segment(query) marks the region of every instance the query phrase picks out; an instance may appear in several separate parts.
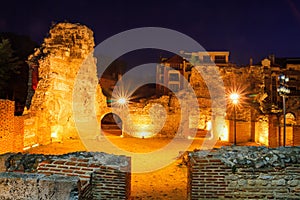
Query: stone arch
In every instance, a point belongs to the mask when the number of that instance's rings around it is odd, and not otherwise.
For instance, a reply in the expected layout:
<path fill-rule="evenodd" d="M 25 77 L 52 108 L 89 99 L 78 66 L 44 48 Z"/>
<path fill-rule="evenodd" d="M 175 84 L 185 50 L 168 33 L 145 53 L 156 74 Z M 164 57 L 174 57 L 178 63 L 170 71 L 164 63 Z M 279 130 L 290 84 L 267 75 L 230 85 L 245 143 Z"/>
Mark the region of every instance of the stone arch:
<path fill-rule="evenodd" d="M 296 117 L 294 113 L 290 112 L 286 114 L 286 123 L 289 125 L 295 125 L 296 123 Z"/>
<path fill-rule="evenodd" d="M 295 125 L 296 123 L 296 116 L 293 112 L 290 112 L 286 113 L 286 125 L 288 126 Z M 283 115 L 281 115 L 280 118 L 280 123 L 283 124 L 284 118 L 283 120 Z"/>
<path fill-rule="evenodd" d="M 124 123 L 119 115 L 113 112 L 107 112 L 103 114 L 100 119 L 100 126 L 102 134 L 110 136 L 123 136 L 123 129 Z"/>
<path fill-rule="evenodd" d="M 293 126 L 296 125 L 296 118 L 295 114 L 291 112 L 287 112 L 285 116 L 286 118 L 286 138 L 285 140 L 286 146 L 293 146 L 294 144 L 294 130 Z M 284 119 L 282 114 L 280 117 L 280 124 L 281 128 L 280 133 L 280 143 L 283 144 L 284 136 L 283 137 L 284 129 Z"/>

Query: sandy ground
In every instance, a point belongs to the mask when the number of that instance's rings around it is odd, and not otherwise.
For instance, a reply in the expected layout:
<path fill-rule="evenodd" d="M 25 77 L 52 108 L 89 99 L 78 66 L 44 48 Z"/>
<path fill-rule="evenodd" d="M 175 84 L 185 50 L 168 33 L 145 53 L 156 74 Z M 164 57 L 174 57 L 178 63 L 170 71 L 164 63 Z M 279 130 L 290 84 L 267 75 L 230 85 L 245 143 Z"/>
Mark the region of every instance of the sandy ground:
<path fill-rule="evenodd" d="M 131 199 L 145 199 L 149 200 L 154 199 L 165 199 L 180 200 L 187 199 L 187 169 L 185 165 L 182 165 L 182 159 L 174 157 L 172 162 L 161 169 L 149 172 L 139 173 L 132 173 L 132 184 Z M 119 148 L 123 149 L 129 152 L 141 153 L 147 152 L 151 152 L 161 148 L 170 143 L 170 139 L 150 139 L 128 138 L 121 138 L 117 136 L 106 134 L 106 138 Z M 36 147 L 27 151 L 30 153 L 57 154 L 62 154 L 77 151 L 85 151 L 86 149 L 82 142 L 79 140 L 68 140 L 61 143 L 53 143 L 49 145 Z M 194 139 L 189 147 L 188 150 L 200 149 L 199 148 L 205 139 Z M 231 144 L 221 142 L 217 142 L 214 147 L 218 147 Z M 176 144 L 180 145 L 187 140 L 178 140 Z M 101 140 L 93 145 L 97 145 L 101 144 Z"/>

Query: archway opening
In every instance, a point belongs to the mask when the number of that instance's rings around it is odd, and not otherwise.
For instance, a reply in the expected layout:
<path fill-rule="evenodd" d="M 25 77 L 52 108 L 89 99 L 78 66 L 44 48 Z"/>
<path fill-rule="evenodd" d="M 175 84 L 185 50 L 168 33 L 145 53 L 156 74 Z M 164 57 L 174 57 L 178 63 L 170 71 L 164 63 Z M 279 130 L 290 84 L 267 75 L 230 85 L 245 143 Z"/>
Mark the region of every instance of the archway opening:
<path fill-rule="evenodd" d="M 107 136 L 121 136 L 122 134 L 122 121 L 120 117 L 117 114 L 113 113 L 107 113 L 106 116 L 105 114 L 101 120 L 101 129 L 103 134 Z"/>
<path fill-rule="evenodd" d="M 296 123 L 296 119 L 294 114 L 289 112 L 290 113 L 287 113 L 285 117 L 286 117 L 286 135 L 285 142 L 286 146 L 293 146 L 294 144 L 293 131 L 293 127 Z M 283 144 L 284 138 L 284 120 L 282 115 L 280 118 L 281 127 L 280 134 L 280 144 Z"/>

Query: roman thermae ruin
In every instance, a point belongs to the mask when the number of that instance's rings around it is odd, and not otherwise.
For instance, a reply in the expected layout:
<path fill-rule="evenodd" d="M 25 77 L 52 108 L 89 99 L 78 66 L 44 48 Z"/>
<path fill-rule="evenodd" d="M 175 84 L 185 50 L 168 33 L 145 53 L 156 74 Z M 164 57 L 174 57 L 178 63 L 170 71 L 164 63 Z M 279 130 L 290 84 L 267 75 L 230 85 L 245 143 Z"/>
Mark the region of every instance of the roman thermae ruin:
<path fill-rule="evenodd" d="M 141 138 L 148 137 L 178 137 L 187 138 L 193 135 L 191 130 L 204 130 L 213 134 L 216 139 L 233 142 L 233 112 L 231 103 L 226 101 L 227 111 L 219 116 L 212 116 L 212 112 L 210 94 L 205 82 L 196 69 L 204 66 L 197 66 L 191 69 L 189 82 L 196 94 L 199 106 L 199 113 L 191 111 L 184 113 L 184 104 L 182 108 L 176 97 L 180 97 L 188 102 L 190 97 L 186 92 L 180 91 L 177 96 L 173 95 L 162 96 L 158 98 L 153 98 L 137 102 L 132 102 L 126 111 L 110 108 L 107 104 L 106 98 L 103 94 L 97 73 L 97 59 L 93 56 L 94 40 L 92 31 L 84 25 L 67 23 L 58 23 L 51 28 L 49 35 L 41 46 L 29 57 L 28 62 L 32 71 L 38 71 L 38 84 L 32 89 L 32 73 L 30 73 L 28 101 L 30 106 L 24 116 L 24 146 L 31 146 L 37 144 L 47 144 L 54 141 L 62 141 L 69 138 L 78 138 L 78 127 L 80 130 L 80 123 L 91 122 L 90 127 L 95 127 L 91 131 L 89 137 L 96 138 L 101 134 L 100 126 L 101 120 L 107 113 L 113 112 L 122 118 L 122 136 L 128 135 Z M 224 67 L 219 67 L 219 72 L 223 80 L 226 94 L 233 89 L 233 85 L 246 95 L 254 94 L 240 105 L 236 114 L 238 132 L 244 132 L 236 136 L 240 142 L 253 141 L 269 146 L 278 146 L 278 136 L 274 137 L 278 132 L 271 123 L 277 123 L 278 113 L 272 113 L 269 108 L 266 73 L 271 70 L 269 60 L 265 59 L 261 65 L 242 67 L 242 68 L 231 65 Z M 286 134 L 291 142 L 293 139 L 293 131 Z M 213 82 L 217 78 L 212 75 L 209 81 Z M 295 108 L 292 112 L 297 116 L 299 111 Z M 291 99 L 289 102 L 292 109 L 294 104 Z M 182 130 L 177 132 L 180 123 Z M 209 73 L 209 66 L 204 68 Z M 164 115 L 164 120 L 159 119 Z"/>
<path fill-rule="evenodd" d="M 219 74 L 212 73 L 210 66 L 200 64 L 192 67 L 189 72 L 189 82 L 195 94 L 197 101 L 192 101 L 193 95 L 183 90 L 177 93 L 130 102 L 128 106 L 109 106 L 100 84 L 97 74 L 97 62 L 101 58 L 95 58 L 93 32 L 83 24 L 59 23 L 52 26 L 42 45 L 27 59 L 30 66 L 28 98 L 28 108 L 22 116 L 14 116 L 14 101 L 0 100 L 0 154 L 0 183 L 1 189 L 0 198 L 7 199 L 130 199 L 132 195 L 132 172 L 137 172 L 135 162 L 146 163 L 137 157 L 118 155 L 118 151 L 106 152 L 93 151 L 76 152 L 60 155 L 27 154 L 10 152 L 23 152 L 36 146 L 76 139 L 87 141 L 95 141 L 98 146 L 103 145 L 101 125 L 101 121 L 109 112 L 117 115 L 122 119 L 121 134 L 117 138 L 123 140 L 134 137 L 140 141 L 146 138 L 165 139 L 180 138 L 180 142 L 199 137 L 205 140 L 221 140 L 231 144 L 236 140 L 240 144 L 251 141 L 259 146 L 228 146 L 208 151 L 204 149 L 185 152 L 181 152 L 180 157 L 187 168 L 186 174 L 187 184 L 183 186 L 189 199 L 227 198 L 234 199 L 286 199 L 299 199 L 300 193 L 299 169 L 300 157 L 300 146 L 299 109 L 299 96 L 289 97 L 287 104 L 287 116 L 286 145 L 296 147 L 274 148 L 282 145 L 282 112 L 272 101 L 278 102 L 280 98 L 273 90 L 271 77 L 277 79 L 280 68 L 272 64 L 272 60 L 264 59 L 261 64 L 239 67 L 229 64 L 218 66 Z M 223 81 L 226 96 L 235 89 L 239 89 L 239 106 L 234 107 L 226 97 L 226 112 L 213 112 L 213 101 L 207 86 L 215 81 L 220 74 Z M 198 72 L 200 68 L 212 77 L 205 81 Z M 165 156 L 153 156 L 150 160 L 166 159 Z M 199 58 L 199 52 L 188 52 L 189 55 Z M 293 71 L 297 70 L 299 65 L 291 66 Z M 179 152 L 167 164 L 172 163 Z M 190 109 L 199 106 L 199 111 Z M 215 85 L 214 90 L 218 91 L 219 86 Z M 184 100 L 185 104 L 181 104 L 179 99 Z"/>
<path fill-rule="evenodd" d="M 28 143 L 37 144 L 47 144 L 53 141 L 60 141 L 70 138 L 78 138 L 76 123 L 78 124 L 90 121 L 96 122 L 90 126 L 96 127 L 90 137 L 96 138 L 101 132 L 99 123 L 105 114 L 112 112 L 119 115 L 122 119 L 124 132 L 122 136 L 128 135 L 136 137 L 174 137 L 179 127 L 181 119 L 182 130 L 189 127 L 189 120 L 181 118 L 181 109 L 175 96 L 164 96 L 144 102 L 135 102 L 130 105 L 128 113 L 130 118 L 124 117 L 124 112 L 107 106 L 106 99 L 102 92 L 97 75 L 97 61 L 93 55 L 94 42 L 93 33 L 90 29 L 83 25 L 66 23 L 60 23 L 53 26 L 41 47 L 32 54 L 29 59 L 30 66 L 33 68 L 38 68 L 38 77 L 39 81 L 32 97 L 31 104 L 26 115 L 24 131 L 27 138 Z M 198 128 L 205 129 L 207 122 L 210 121 L 211 113 L 209 95 L 204 84 L 200 92 L 205 91 L 204 96 L 200 102 L 202 105 L 200 112 L 200 116 L 196 116 L 196 126 L 195 123 L 195 115 L 193 115 L 194 124 L 192 128 Z M 203 81 L 197 72 L 192 72 L 191 84 L 196 81 Z M 178 137 L 189 137 L 188 131 L 179 131 Z M 165 125 L 163 125 L 164 120 L 159 119 L 166 112 Z M 190 97 L 182 92 L 181 97 L 185 99 Z"/>

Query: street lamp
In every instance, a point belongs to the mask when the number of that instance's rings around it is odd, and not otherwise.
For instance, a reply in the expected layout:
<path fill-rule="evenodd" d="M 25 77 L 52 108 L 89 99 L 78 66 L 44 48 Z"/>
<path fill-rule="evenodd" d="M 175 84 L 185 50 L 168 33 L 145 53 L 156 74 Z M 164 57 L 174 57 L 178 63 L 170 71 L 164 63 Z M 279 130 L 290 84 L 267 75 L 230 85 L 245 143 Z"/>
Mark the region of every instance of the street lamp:
<path fill-rule="evenodd" d="M 235 146 L 237 142 L 236 141 L 236 107 L 238 103 L 240 96 L 240 95 L 236 93 L 231 93 L 229 97 L 233 105 L 234 109 L 234 144 Z"/>
<path fill-rule="evenodd" d="M 117 101 L 117 102 L 119 105 L 123 105 L 127 104 L 128 100 L 124 97 L 120 97 Z"/>
<path fill-rule="evenodd" d="M 286 140 L 286 104 L 286 100 L 287 94 L 291 93 L 290 92 L 290 89 L 288 89 L 287 83 L 289 80 L 290 79 L 283 74 L 282 74 L 278 76 L 279 82 L 280 83 L 278 88 L 277 89 L 278 92 L 281 97 L 282 95 L 283 101 L 283 113 L 284 125 L 283 142 L 283 146 L 285 146 Z"/>

